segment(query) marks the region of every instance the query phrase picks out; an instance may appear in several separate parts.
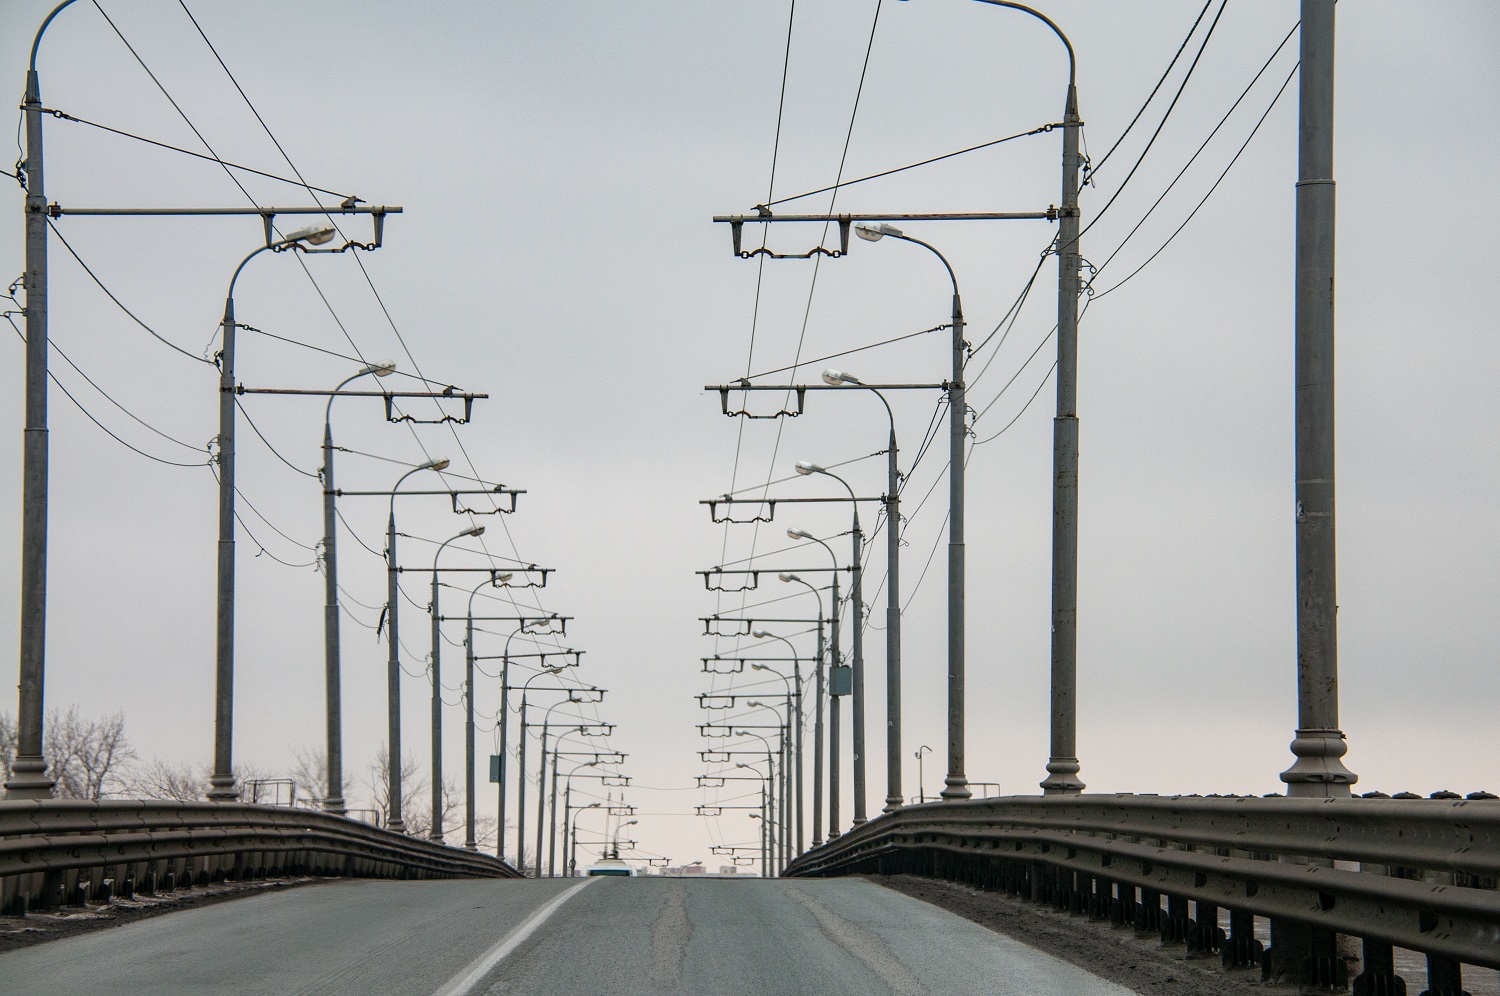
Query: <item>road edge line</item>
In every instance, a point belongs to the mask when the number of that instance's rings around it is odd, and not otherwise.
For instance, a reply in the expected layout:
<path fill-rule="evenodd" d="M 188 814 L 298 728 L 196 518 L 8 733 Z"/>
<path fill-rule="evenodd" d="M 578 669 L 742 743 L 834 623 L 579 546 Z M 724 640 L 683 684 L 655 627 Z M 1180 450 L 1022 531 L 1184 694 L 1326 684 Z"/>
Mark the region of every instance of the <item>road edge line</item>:
<path fill-rule="evenodd" d="M 587 878 L 581 882 L 558 895 L 534 912 L 493 947 L 471 963 L 439 989 L 435 991 L 434 996 L 466 996 L 503 960 L 528 939 L 561 907 L 582 889 L 597 879 Z"/>

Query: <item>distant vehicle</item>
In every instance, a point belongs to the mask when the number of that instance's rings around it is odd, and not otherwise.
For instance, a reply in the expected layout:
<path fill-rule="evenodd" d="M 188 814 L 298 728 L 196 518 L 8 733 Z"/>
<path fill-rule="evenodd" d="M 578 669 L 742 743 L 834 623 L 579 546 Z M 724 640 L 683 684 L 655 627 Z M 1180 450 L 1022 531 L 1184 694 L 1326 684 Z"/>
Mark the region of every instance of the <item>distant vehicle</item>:
<path fill-rule="evenodd" d="M 635 877 L 639 875 L 638 870 L 616 858 L 604 858 L 587 868 L 586 875 L 589 877 L 604 876 Z"/>

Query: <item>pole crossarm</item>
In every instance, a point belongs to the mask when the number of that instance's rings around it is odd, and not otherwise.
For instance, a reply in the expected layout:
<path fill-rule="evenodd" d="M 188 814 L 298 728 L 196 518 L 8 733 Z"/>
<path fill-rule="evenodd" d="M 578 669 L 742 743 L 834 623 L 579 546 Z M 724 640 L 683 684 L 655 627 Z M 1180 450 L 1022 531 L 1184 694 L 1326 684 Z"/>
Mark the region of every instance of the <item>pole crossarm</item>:
<path fill-rule="evenodd" d="M 402 206 L 359 205 L 351 198 L 337 206 L 283 207 L 233 207 L 89 208 L 65 207 L 55 202 L 46 206 L 46 217 L 57 218 L 67 215 L 103 217 L 228 216 L 257 215 L 262 218 L 267 248 L 280 252 L 292 245 L 277 246 L 273 228 L 276 215 L 371 215 L 373 223 L 373 239 L 369 244 L 350 240 L 341 247 L 328 249 L 302 249 L 298 251 L 317 253 L 340 253 L 352 248 L 372 250 L 382 247 L 384 222 L 387 215 L 403 213 Z"/>
<path fill-rule="evenodd" d="M 766 753 L 765 749 L 743 750 L 710 749 L 699 751 L 700 760 L 705 763 L 728 763 L 733 756 L 753 756 L 760 760 L 764 760 Z"/>
<path fill-rule="evenodd" d="M 715 215 L 712 222 L 729 224 L 731 228 L 733 251 L 738 258 L 748 259 L 758 256 L 767 256 L 774 259 L 804 259 L 819 255 L 837 258 L 848 255 L 850 227 L 854 222 L 976 221 L 1057 220 L 1059 216 L 1056 206 L 1051 206 L 1044 212 L 998 212 L 843 214 L 802 214 L 774 215 L 767 207 L 758 208 L 754 215 Z M 769 224 L 776 222 L 805 222 L 838 223 L 840 235 L 840 248 L 831 251 L 820 245 L 804 253 L 776 253 L 764 247 L 746 251 L 742 247 L 743 226 L 747 223 Z"/>
<path fill-rule="evenodd" d="M 253 388 L 237 385 L 234 390 L 237 395 L 254 394 L 292 396 L 336 396 L 381 397 L 385 400 L 386 420 L 391 423 L 410 422 L 417 424 L 468 424 L 472 418 L 473 400 L 490 398 L 487 393 L 460 392 L 451 387 L 439 392 L 403 391 L 386 392 L 296 389 Z M 464 403 L 463 417 L 446 415 L 439 419 L 420 419 L 407 414 L 398 414 L 394 408 L 394 400 L 400 398 L 435 399 L 461 399 Z"/>
<path fill-rule="evenodd" d="M 763 499 L 739 498 L 725 495 L 716 498 L 700 500 L 699 505 L 708 505 L 712 522 L 741 524 L 756 523 L 768 523 L 774 521 L 775 510 L 778 503 L 811 503 L 844 502 L 851 501 L 846 497 L 837 497 L 767 498 Z M 721 516 L 718 511 L 719 505 L 756 505 L 765 507 L 765 514 L 757 514 L 748 518 L 734 518 L 732 512 L 728 512 Z M 872 497 L 855 497 L 854 501 L 882 502 L 886 500 L 884 496 Z M 762 416 L 747 416 L 757 418 Z"/>
<path fill-rule="evenodd" d="M 375 496 L 395 497 L 447 495 L 451 498 L 455 514 L 494 514 L 499 513 L 510 514 L 515 512 L 517 496 L 527 493 L 524 489 L 512 489 L 497 485 L 489 489 L 406 490 L 398 492 L 386 491 L 351 491 L 339 489 L 330 492 L 334 497 Z M 465 495 L 500 495 L 510 497 L 509 508 L 498 506 L 492 510 L 473 509 L 460 505 L 458 498 Z M 527 568 L 518 568 L 518 570 L 543 570 L 534 566 Z M 544 583 L 534 587 L 545 587 Z M 496 586 L 502 586 L 497 581 Z"/>
<path fill-rule="evenodd" d="M 440 616 L 440 621 L 454 621 L 493 622 L 506 621 L 518 623 L 522 632 L 531 635 L 566 635 L 566 624 L 575 617 L 561 616 L 554 613 L 546 616 L 516 616 L 512 615 L 490 616 L 467 615 L 461 616 Z M 559 624 L 561 628 L 553 629 L 553 624 Z M 536 628 L 542 624 L 546 624 L 546 628 Z"/>
<path fill-rule="evenodd" d="M 781 385 L 753 384 L 743 378 L 734 384 L 705 385 L 704 391 L 718 391 L 721 401 L 721 413 L 729 417 L 744 417 L 750 419 L 771 419 L 785 417 L 797 417 L 805 413 L 805 393 L 810 390 L 848 390 L 844 385 L 814 384 L 785 384 Z M 796 409 L 779 408 L 775 413 L 764 414 L 751 413 L 748 409 L 731 410 L 729 406 L 729 395 L 730 391 L 779 391 L 796 394 Z M 935 384 L 862 384 L 858 386 L 877 391 L 894 390 L 949 390 L 949 384 L 944 382 Z"/>
<path fill-rule="evenodd" d="M 564 700 L 576 704 L 593 704 L 601 701 L 607 689 L 593 688 L 585 688 L 558 686 L 530 686 L 527 691 L 542 692 L 562 692 L 569 693 L 569 698 Z M 571 696 L 584 693 L 596 694 L 600 697 L 596 699 L 579 699 Z"/>
<path fill-rule="evenodd" d="M 715 615 L 708 617 L 700 617 L 700 621 L 704 623 L 705 629 L 703 635 L 728 637 L 733 636 L 749 636 L 757 625 L 772 624 L 794 624 L 817 625 L 821 620 L 815 619 L 773 618 L 757 617 L 726 617 Z M 733 624 L 744 624 L 744 631 L 724 632 L 713 627 L 718 623 Z"/>
<path fill-rule="evenodd" d="M 545 588 L 547 584 L 547 576 L 556 569 L 530 568 L 513 568 L 509 570 L 489 567 L 445 567 L 441 568 L 421 567 L 416 568 L 397 566 L 395 569 L 397 573 L 415 572 L 425 574 L 433 572 L 444 573 L 484 573 L 496 576 L 507 574 L 512 574 L 511 580 L 497 580 L 493 582 L 495 587 L 516 588 L 522 589 L 533 588 Z M 527 575 L 523 583 L 516 583 L 519 579 L 514 576 L 518 574 Z M 539 579 L 530 578 L 531 573 L 539 574 Z"/>
<path fill-rule="evenodd" d="M 476 655 L 473 659 L 477 661 L 482 660 L 496 660 L 528 658 L 540 658 L 542 669 L 558 670 L 569 667 L 578 667 L 582 663 L 579 659 L 585 651 L 579 650 L 562 650 L 525 654 L 493 655 Z M 555 657 L 574 658 L 560 665 L 547 665 L 546 658 Z M 533 690 L 546 691 L 567 691 L 571 689 L 563 687 L 542 686 L 532 686 Z M 570 690 L 576 691 L 581 690 L 575 687 Z"/>
<path fill-rule="evenodd" d="M 768 573 L 772 569 L 728 569 L 716 567 L 711 569 L 693 572 L 704 578 L 706 590 L 713 591 L 721 591 L 730 593 L 757 589 L 759 577 L 762 573 Z M 836 573 L 855 570 L 853 567 L 810 567 L 806 568 L 777 568 L 776 573 Z M 748 578 L 750 583 L 737 588 L 715 587 L 714 578 L 739 577 Z"/>

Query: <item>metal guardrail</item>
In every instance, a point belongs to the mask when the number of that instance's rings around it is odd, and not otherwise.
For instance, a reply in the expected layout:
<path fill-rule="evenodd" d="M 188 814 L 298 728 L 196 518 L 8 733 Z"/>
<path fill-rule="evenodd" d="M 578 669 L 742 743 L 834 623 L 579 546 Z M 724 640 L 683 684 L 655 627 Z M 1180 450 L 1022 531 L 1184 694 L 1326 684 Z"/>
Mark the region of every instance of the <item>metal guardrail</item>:
<path fill-rule="evenodd" d="M 877 818 L 796 859 L 787 875 L 919 874 L 1001 889 L 1066 909 L 1162 932 L 1162 938 L 1221 953 L 1226 968 L 1260 963 L 1266 974 L 1341 985 L 1336 935 L 1362 938 L 1366 976 L 1389 975 L 1392 945 L 1427 953 L 1430 976 L 1457 979 L 1461 963 L 1500 969 L 1500 801 L 1489 799 L 1341 799 L 1089 795 L 1070 797 L 1016 797 L 911 806 Z M 1254 936 L 1254 916 L 1270 918 L 1271 947 L 1263 951 Z M 1220 908 L 1229 911 L 1230 931 L 1218 929 Z M 1188 901 L 1195 905 L 1196 919 L 1188 918 Z"/>
<path fill-rule="evenodd" d="M 385 878 L 520 877 L 517 871 L 497 858 L 412 837 L 323 812 L 232 803 L 51 800 L 0 801 L 0 914 L 24 914 L 26 910 L 147 891 L 185 887 L 218 880 L 305 874 Z"/>

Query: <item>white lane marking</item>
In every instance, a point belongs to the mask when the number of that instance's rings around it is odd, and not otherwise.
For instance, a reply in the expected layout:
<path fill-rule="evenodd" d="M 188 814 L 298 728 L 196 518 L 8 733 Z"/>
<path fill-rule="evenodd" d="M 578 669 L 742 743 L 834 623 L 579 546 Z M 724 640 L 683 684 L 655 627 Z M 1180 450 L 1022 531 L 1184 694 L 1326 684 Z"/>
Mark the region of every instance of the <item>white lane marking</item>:
<path fill-rule="evenodd" d="M 433 996 L 467 996 L 498 964 L 535 933 L 553 914 L 577 893 L 597 879 L 588 878 L 563 892 L 538 909 L 528 918 L 508 933 L 499 943 L 473 962 L 436 992 Z"/>

